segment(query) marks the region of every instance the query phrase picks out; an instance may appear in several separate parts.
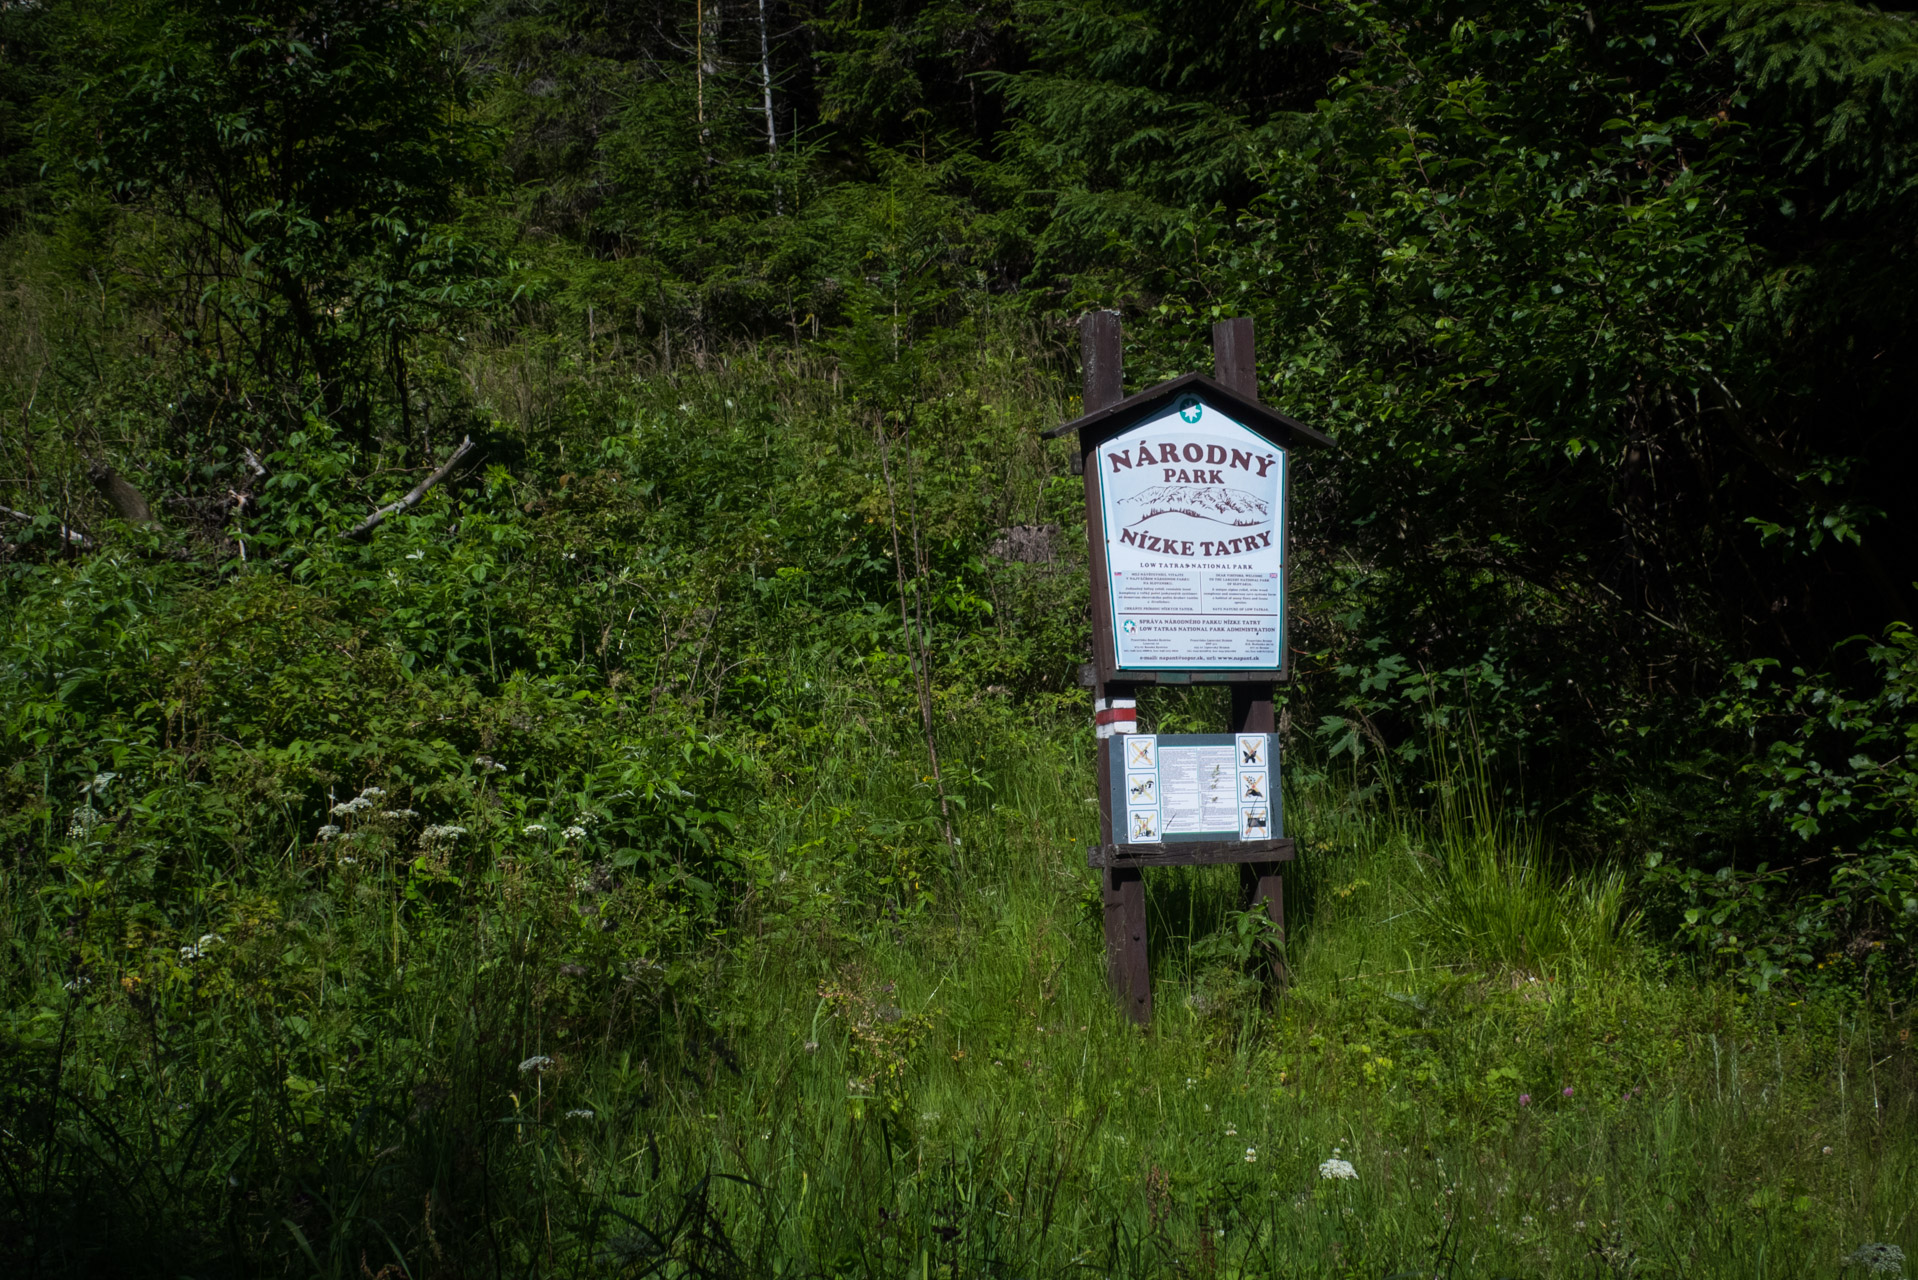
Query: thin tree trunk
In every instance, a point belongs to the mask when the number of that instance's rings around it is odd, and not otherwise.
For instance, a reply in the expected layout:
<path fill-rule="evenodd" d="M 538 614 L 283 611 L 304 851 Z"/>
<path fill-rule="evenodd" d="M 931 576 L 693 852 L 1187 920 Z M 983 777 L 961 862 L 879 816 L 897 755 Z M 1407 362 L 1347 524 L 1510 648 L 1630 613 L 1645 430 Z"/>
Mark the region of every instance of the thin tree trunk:
<path fill-rule="evenodd" d="M 769 156 L 774 168 L 774 215 L 780 215 L 783 211 L 776 169 L 777 153 L 776 133 L 770 72 L 769 42 L 766 0 L 758 0 L 759 28 L 761 52 L 762 94 Z"/>
<path fill-rule="evenodd" d="M 936 744 L 930 686 L 929 656 L 921 639 L 923 614 L 915 609 L 909 610 L 902 552 L 900 544 L 895 493 L 891 476 L 883 415 L 875 426 L 881 453 L 883 476 L 887 487 L 890 525 L 903 626 L 909 637 L 908 658 L 914 672 L 930 766 L 940 807 L 943 831 L 955 877 L 959 874 L 958 846 L 955 839 Z M 920 625 L 915 625 L 915 615 L 921 619 Z"/>

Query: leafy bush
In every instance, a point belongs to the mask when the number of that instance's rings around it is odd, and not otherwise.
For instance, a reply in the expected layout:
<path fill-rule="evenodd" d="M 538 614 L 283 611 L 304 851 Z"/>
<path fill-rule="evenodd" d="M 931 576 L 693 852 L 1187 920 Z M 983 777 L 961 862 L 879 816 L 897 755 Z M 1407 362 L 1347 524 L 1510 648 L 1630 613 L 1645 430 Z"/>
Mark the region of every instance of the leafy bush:
<path fill-rule="evenodd" d="M 1918 762 L 1918 638 L 1900 623 L 1875 642 L 1857 641 L 1876 676 L 1874 687 L 1856 694 L 1830 677 L 1760 659 L 1737 668 L 1735 687 L 1716 701 L 1715 714 L 1750 744 L 1750 754 L 1737 764 L 1774 822 L 1791 834 L 1796 858 L 1744 867 L 1731 863 L 1711 872 L 1652 861 L 1653 882 L 1677 898 L 1683 913 L 1681 933 L 1700 947 L 1733 960 L 1761 986 L 1784 980 L 1799 988 L 1839 987 L 1905 994 L 1918 972 L 1918 814 Z"/>

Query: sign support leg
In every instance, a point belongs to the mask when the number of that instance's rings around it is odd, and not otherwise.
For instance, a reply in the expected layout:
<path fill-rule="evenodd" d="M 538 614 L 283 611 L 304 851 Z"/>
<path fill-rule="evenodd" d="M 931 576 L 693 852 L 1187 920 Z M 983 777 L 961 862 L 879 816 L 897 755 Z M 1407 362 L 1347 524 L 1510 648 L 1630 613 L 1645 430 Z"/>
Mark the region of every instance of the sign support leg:
<path fill-rule="evenodd" d="M 1152 1013 L 1143 872 L 1140 868 L 1106 868 L 1101 871 L 1109 980 L 1128 1017 L 1137 1025 L 1149 1025 Z"/>
<path fill-rule="evenodd" d="M 1285 938 L 1284 895 L 1283 878 L 1279 863 L 1240 864 L 1241 890 L 1254 910 L 1262 909 L 1277 928 L 1278 940 L 1282 948 Z M 1288 980 L 1282 951 L 1271 959 L 1269 970 L 1270 976 L 1278 990 L 1283 990 Z"/>
<path fill-rule="evenodd" d="M 1106 867 L 1101 872 L 1104 927 L 1109 982 L 1116 998 L 1134 1022 L 1145 1026 L 1152 1016 L 1143 869 Z M 1095 686 L 1095 730 L 1098 741 L 1097 762 L 1102 846 L 1112 848 L 1118 840 L 1113 826 L 1125 822 L 1125 802 L 1111 792 L 1110 753 L 1114 748 L 1115 735 L 1136 732 L 1135 705 L 1136 691 L 1132 686 L 1114 683 Z"/>

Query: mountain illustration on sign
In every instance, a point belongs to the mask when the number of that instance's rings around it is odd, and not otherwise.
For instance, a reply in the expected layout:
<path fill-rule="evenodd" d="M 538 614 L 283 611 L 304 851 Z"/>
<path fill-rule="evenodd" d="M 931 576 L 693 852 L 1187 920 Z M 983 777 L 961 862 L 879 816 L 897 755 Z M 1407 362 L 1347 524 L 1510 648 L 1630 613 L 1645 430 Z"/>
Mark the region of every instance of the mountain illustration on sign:
<path fill-rule="evenodd" d="M 1143 514 L 1128 523 L 1135 526 L 1165 514 L 1177 514 L 1240 527 L 1264 524 L 1270 520 L 1270 507 L 1264 500 L 1240 490 L 1210 486 L 1174 484 L 1157 486 L 1117 501 L 1114 506 L 1143 510 Z"/>

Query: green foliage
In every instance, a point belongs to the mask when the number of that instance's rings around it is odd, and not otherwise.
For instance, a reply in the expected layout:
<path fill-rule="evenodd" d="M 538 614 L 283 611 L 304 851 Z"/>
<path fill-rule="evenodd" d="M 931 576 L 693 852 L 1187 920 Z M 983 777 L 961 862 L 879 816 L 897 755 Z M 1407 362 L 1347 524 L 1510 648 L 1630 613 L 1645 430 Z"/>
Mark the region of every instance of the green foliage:
<path fill-rule="evenodd" d="M 591 6 L 556 0 L 238 9 L 222 0 L 0 6 L 0 488 L 0 1252 L 27 1274 L 816 1274 L 1827 1274 L 1909 1245 L 1914 788 L 1910 467 L 1910 22 L 1854 4 L 1382 3 Z M 1126 312 L 1130 386 L 1207 364 L 1206 321 L 1256 316 L 1262 396 L 1338 438 L 1299 465 L 1291 575 L 1304 658 L 1282 709 L 1297 835 L 1281 931 L 1216 868 L 1154 872 L 1148 894 L 1158 1020 L 1143 1038 L 1111 1009 L 1085 856 L 1093 746 L 1074 673 L 1088 642 L 1079 479 L 1039 431 L 1074 414 L 1071 318 L 1095 302 Z M 1145 699 L 1160 730 L 1217 728 L 1221 688 Z M 364 539 L 339 536 L 419 485 L 462 437 L 477 453 Z M 107 467 L 156 517 L 127 524 Z"/>
<path fill-rule="evenodd" d="M 329 415 L 364 433 L 373 377 L 383 370 L 407 404 L 405 357 L 408 342 L 480 296 L 496 263 L 454 227 L 455 197 L 481 176 L 485 133 L 468 114 L 465 79 L 451 59 L 448 22 L 457 11 L 433 4 L 346 4 L 275 11 L 217 3 L 110 5 L 86 8 L 74 34 L 76 80 L 48 105 L 43 148 L 50 170 L 79 209 L 98 203 L 156 217 L 161 259 L 133 267 L 130 282 L 156 295 L 172 337 L 227 402 L 270 392 L 322 406 Z M 121 266 L 110 259 L 82 264 L 97 271 Z"/>
<path fill-rule="evenodd" d="M 1910 980 L 1918 915 L 1918 850 L 1913 844 L 1918 784 L 1912 744 L 1918 741 L 1918 645 L 1909 628 L 1897 624 L 1877 643 L 1859 641 L 1878 679 L 1860 696 L 1800 668 L 1785 675 L 1774 661 L 1761 660 L 1738 669 L 1736 689 L 1720 697 L 1715 709 L 1726 725 L 1750 742 L 1750 752 L 1738 765 L 1772 814 L 1795 837 L 1786 854 L 1804 867 L 1795 896 L 1786 866 L 1722 867 L 1714 874 L 1653 859 L 1653 876 L 1683 914 L 1681 931 L 1702 947 L 1739 961 L 1763 984 L 1784 980 L 1799 989 L 1845 988 L 1867 993 L 1902 989 Z"/>
<path fill-rule="evenodd" d="M 1689 31 L 1715 33 L 1717 49 L 1737 63 L 1740 75 L 1782 127 L 1785 163 L 1823 180 L 1834 198 L 1826 213 L 1897 205 L 1910 195 L 1914 158 L 1908 130 L 1914 108 L 1914 77 L 1918 77 L 1918 36 L 1909 13 L 1885 12 L 1870 6 L 1821 0 L 1702 0 L 1683 7 Z"/>

